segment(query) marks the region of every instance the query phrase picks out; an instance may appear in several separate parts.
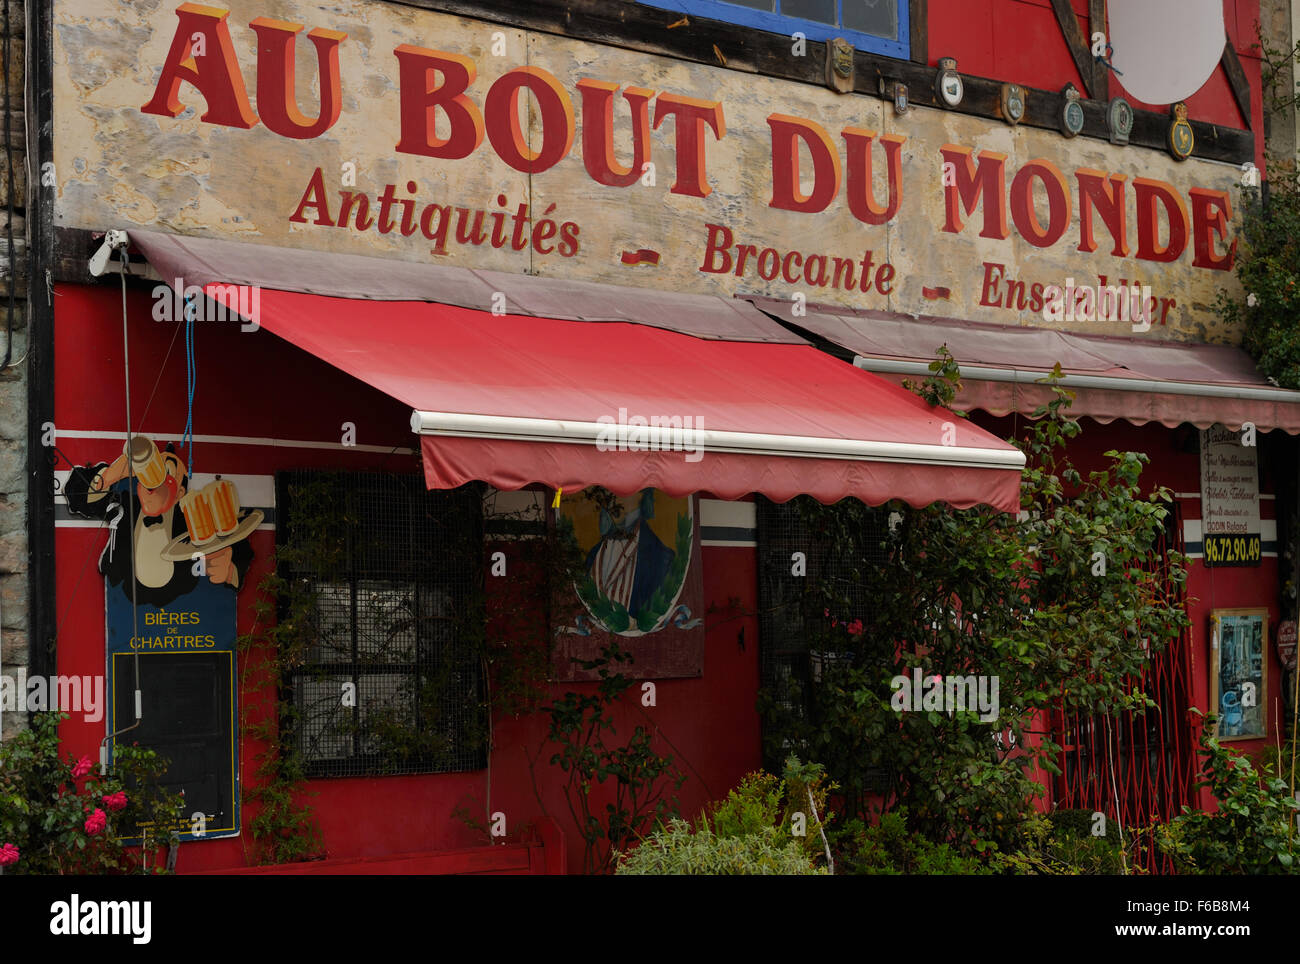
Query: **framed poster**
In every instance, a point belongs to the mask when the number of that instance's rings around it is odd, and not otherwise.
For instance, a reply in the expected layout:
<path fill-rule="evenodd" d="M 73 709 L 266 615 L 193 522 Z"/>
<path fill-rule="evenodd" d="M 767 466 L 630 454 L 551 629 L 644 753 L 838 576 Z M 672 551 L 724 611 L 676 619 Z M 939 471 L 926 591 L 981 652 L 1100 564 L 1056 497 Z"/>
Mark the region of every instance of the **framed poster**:
<path fill-rule="evenodd" d="M 1267 735 L 1267 685 L 1268 613 L 1266 609 L 1216 609 L 1211 615 L 1211 709 L 1218 718 L 1216 736 L 1222 741 L 1263 738 Z"/>
<path fill-rule="evenodd" d="M 583 562 L 566 600 L 560 604 L 552 667 L 555 680 L 597 680 L 597 672 L 580 668 L 576 661 L 594 659 L 611 638 L 635 660 L 626 671 L 636 679 L 699 677 L 702 673 L 704 648 L 703 595 L 696 496 L 675 497 L 650 487 L 621 497 L 595 488 L 565 498 L 555 514 L 558 537 L 569 542 Z"/>

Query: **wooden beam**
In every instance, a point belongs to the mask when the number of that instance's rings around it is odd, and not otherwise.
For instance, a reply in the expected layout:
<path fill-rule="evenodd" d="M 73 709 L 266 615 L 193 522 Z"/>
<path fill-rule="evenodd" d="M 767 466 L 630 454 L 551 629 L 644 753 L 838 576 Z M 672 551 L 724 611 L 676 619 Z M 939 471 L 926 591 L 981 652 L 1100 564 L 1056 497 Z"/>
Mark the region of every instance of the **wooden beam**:
<path fill-rule="evenodd" d="M 1089 0 L 1089 34 L 1088 43 L 1091 44 L 1092 35 L 1100 33 L 1108 38 L 1108 32 L 1106 0 Z M 1109 67 L 1092 56 L 1093 79 L 1092 96 L 1098 99 L 1109 100 Z M 1091 55 L 1091 45 L 1088 51 Z"/>
<path fill-rule="evenodd" d="M 928 0 L 910 0 L 909 15 L 910 37 L 910 58 L 912 62 L 923 65 L 927 65 L 929 61 L 928 36 Z"/>
<path fill-rule="evenodd" d="M 1230 37 L 1225 39 L 1224 50 L 1221 59 L 1221 64 L 1229 82 L 1238 107 L 1244 121 L 1244 126 L 1248 131 L 1252 126 L 1251 97 L 1250 86 Z"/>
<path fill-rule="evenodd" d="M 1052 0 L 1052 7 L 1061 30 L 1082 82 L 1089 97 L 1096 97 L 1094 77 L 1094 62 L 1090 52 L 1090 48 L 1083 35 L 1069 0 Z"/>

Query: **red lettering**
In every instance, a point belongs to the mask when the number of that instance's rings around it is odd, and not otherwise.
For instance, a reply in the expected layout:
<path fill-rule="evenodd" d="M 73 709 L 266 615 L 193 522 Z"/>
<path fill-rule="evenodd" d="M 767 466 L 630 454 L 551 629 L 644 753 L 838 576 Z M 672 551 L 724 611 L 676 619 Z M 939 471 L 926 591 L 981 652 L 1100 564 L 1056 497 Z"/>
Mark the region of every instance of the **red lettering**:
<path fill-rule="evenodd" d="M 1235 238 L 1221 257 L 1215 253 L 1215 237 L 1227 244 L 1227 223 L 1232 217 L 1231 205 L 1227 193 L 1196 187 L 1188 191 L 1191 198 L 1194 254 L 1193 266 L 1229 272 L 1233 267 L 1237 242 Z"/>
<path fill-rule="evenodd" d="M 766 119 L 771 129 L 773 194 L 769 206 L 778 209 L 814 213 L 826 210 L 837 194 L 840 186 L 841 172 L 839 157 L 826 130 L 814 122 L 787 115 L 773 114 Z M 813 192 L 805 197 L 800 190 L 800 174 L 799 140 L 809 148 L 813 163 Z"/>
<path fill-rule="evenodd" d="M 478 109 L 464 92 L 476 77 L 476 68 L 472 61 L 463 56 L 402 44 L 393 51 L 399 62 L 399 107 L 401 136 L 395 149 L 399 152 L 448 159 L 462 159 L 473 153 L 481 143 L 484 135 L 483 119 Z M 450 122 L 450 135 L 444 139 L 435 136 L 436 114 L 441 108 Z M 432 81 L 434 73 L 441 73 L 443 81 L 434 87 Z"/>
<path fill-rule="evenodd" d="M 795 284 L 798 280 L 797 276 L 792 276 L 791 271 L 791 263 L 792 259 L 798 259 L 800 265 L 802 262 L 802 255 L 796 251 L 790 251 L 785 256 L 782 262 L 781 276 L 788 283 Z M 799 265 L 794 266 L 797 269 Z"/>
<path fill-rule="evenodd" d="M 670 189 L 671 193 L 705 198 L 713 191 L 707 182 L 705 150 L 703 135 L 704 127 L 709 127 L 718 141 L 726 135 L 726 129 L 721 102 L 700 100 L 663 92 L 656 100 L 654 129 L 658 130 L 664 119 L 670 115 L 675 117 L 676 178 Z"/>
<path fill-rule="evenodd" d="M 888 187 L 888 204 L 882 208 L 875 200 L 873 181 L 872 143 L 876 136 L 876 132 L 847 127 L 841 132 L 846 144 L 847 168 L 847 197 L 850 211 L 858 220 L 871 225 L 885 224 L 896 215 L 901 205 L 903 193 L 901 169 L 901 147 L 906 138 L 902 135 L 884 135 L 879 138 L 886 156 Z"/>
<path fill-rule="evenodd" d="M 300 202 L 295 211 L 288 219 L 293 222 L 306 223 L 306 219 L 303 215 L 304 209 L 308 207 L 315 208 L 317 215 L 314 224 L 325 226 L 334 226 L 334 222 L 330 216 L 325 187 L 323 181 L 323 172 L 321 168 L 316 168 Z"/>
<path fill-rule="evenodd" d="M 737 258 L 735 275 L 738 277 L 743 277 L 745 265 L 749 257 L 753 256 L 757 259 L 758 251 L 757 245 L 737 245 Z"/>
<path fill-rule="evenodd" d="M 1187 211 L 1181 198 L 1169 183 L 1153 179 L 1135 178 L 1133 183 L 1136 197 L 1138 244 L 1136 258 L 1160 262 L 1172 262 L 1180 256 L 1186 246 L 1188 227 Z M 1157 203 L 1164 208 L 1169 227 L 1168 243 L 1161 247 L 1158 242 L 1158 222 Z"/>
<path fill-rule="evenodd" d="M 569 153 L 575 136 L 575 125 L 573 105 L 568 95 L 554 76 L 542 68 L 530 65 L 513 69 L 494 82 L 486 96 L 487 135 L 498 156 L 509 166 L 524 173 L 540 173 L 555 165 Z M 525 86 L 531 92 L 537 104 L 541 121 L 542 143 L 538 151 L 530 150 L 527 137 L 520 125 L 519 94 Z"/>
<path fill-rule="evenodd" d="M 729 251 L 733 241 L 733 233 L 729 227 L 708 223 L 706 227 L 708 231 L 704 263 L 700 267 L 701 271 L 709 273 L 727 273 L 731 268 L 731 257 Z M 713 267 L 715 255 L 720 255 L 722 260 L 721 267 Z"/>
<path fill-rule="evenodd" d="M 825 255 L 819 254 L 805 256 L 804 265 L 804 276 L 807 284 L 822 287 L 826 285 L 826 274 L 827 260 Z M 814 266 L 816 272 L 814 277 Z"/>
<path fill-rule="evenodd" d="M 1005 266 L 997 263 L 983 262 L 984 272 L 984 278 L 979 305 L 990 307 L 1002 307 L 1001 295 L 998 291 L 1000 280 L 1005 275 Z M 991 296 L 996 293 L 997 301 L 992 300 Z"/>
<path fill-rule="evenodd" d="M 650 134 L 648 104 L 655 92 L 644 88 L 628 87 L 623 94 L 632 112 L 633 158 L 631 166 L 624 168 L 615 159 L 613 143 L 613 107 L 617 84 L 584 78 L 577 82 L 582 102 L 582 149 L 584 166 L 592 179 L 605 186 L 628 187 L 639 178 L 648 159 Z"/>
<path fill-rule="evenodd" d="M 1052 163 L 1042 159 L 1036 159 L 1024 165 L 1013 180 L 1010 193 L 1010 204 L 1012 217 L 1018 231 L 1031 245 L 1042 248 L 1051 246 L 1063 235 L 1071 220 L 1072 207 L 1064 176 Z M 1041 181 L 1046 190 L 1048 205 L 1048 223 L 1046 227 L 1040 225 L 1034 206 L 1033 188 L 1031 182 L 1035 178 Z"/>
<path fill-rule="evenodd" d="M 320 93 L 320 109 L 314 122 L 299 111 L 296 101 L 294 44 L 296 35 L 304 26 L 260 16 L 249 24 L 258 36 L 257 79 L 257 102 L 260 118 L 268 129 L 279 135 L 296 139 L 313 139 L 328 130 L 338 121 L 342 107 L 338 58 L 338 49 L 347 34 L 332 30 L 314 29 L 307 35 L 316 48 Z"/>
<path fill-rule="evenodd" d="M 851 291 L 855 286 L 855 261 L 850 258 L 833 257 L 833 273 L 832 288 L 841 288 L 841 276 L 845 275 L 845 289 Z"/>
<path fill-rule="evenodd" d="M 1075 171 L 1079 189 L 1080 251 L 1091 253 L 1097 249 L 1093 228 L 1093 215 L 1094 209 L 1107 228 L 1114 243 L 1111 254 L 1116 257 L 1128 257 L 1129 252 L 1126 234 L 1126 210 L 1124 196 L 1125 175 L 1104 173 L 1093 169 L 1082 168 Z"/>
<path fill-rule="evenodd" d="M 248 99 L 226 21 L 230 11 L 184 2 L 176 10 L 179 22 L 153 97 L 141 110 L 145 113 L 175 118 L 186 108 L 178 99 L 179 84 L 187 81 L 206 98 L 207 109 L 200 119 L 204 122 L 245 129 L 253 128 L 258 122 Z M 202 37 L 202 56 L 191 56 L 195 36 Z"/>
<path fill-rule="evenodd" d="M 886 262 L 877 269 L 875 279 L 875 283 L 877 290 L 886 295 L 892 293 L 892 280 L 895 274 L 895 267 L 890 263 Z"/>
<path fill-rule="evenodd" d="M 1005 198 L 1005 163 L 1007 155 L 988 151 L 980 151 L 978 166 L 973 162 L 971 149 L 950 144 L 941 147 L 941 154 L 944 160 L 945 220 L 944 230 L 950 233 L 959 233 L 963 227 L 961 207 L 968 217 L 982 200 L 984 212 L 984 224 L 980 233 L 981 237 L 1003 240 L 1009 236 Z M 953 171 L 951 178 L 946 175 Z"/>

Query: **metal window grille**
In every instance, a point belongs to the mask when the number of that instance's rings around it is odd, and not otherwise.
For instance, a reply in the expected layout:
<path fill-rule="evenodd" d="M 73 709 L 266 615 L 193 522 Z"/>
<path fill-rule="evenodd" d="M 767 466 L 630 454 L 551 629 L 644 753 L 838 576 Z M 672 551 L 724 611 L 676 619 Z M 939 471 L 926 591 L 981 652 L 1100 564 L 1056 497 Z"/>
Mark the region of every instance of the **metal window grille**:
<path fill-rule="evenodd" d="M 476 484 L 449 491 L 429 491 L 420 476 L 304 471 L 277 474 L 279 572 L 292 586 L 290 597 L 303 601 L 297 613 L 310 637 L 302 664 L 289 668 L 283 681 L 292 709 L 286 731 L 296 745 L 309 777 L 469 771 L 485 767 L 489 725 L 482 657 L 482 493 Z"/>
<path fill-rule="evenodd" d="M 832 617 L 842 621 L 860 619 L 869 629 L 874 614 L 870 603 L 870 570 L 888 565 L 888 511 L 848 500 L 831 507 L 818 507 L 806 496 L 781 505 L 757 496 L 758 577 L 761 685 L 771 700 L 776 714 L 786 719 L 811 720 L 815 711 L 811 687 L 830 664 L 857 659 L 852 652 L 817 652 L 811 643 L 829 620 L 826 599 L 818 587 L 829 586 L 836 596 L 849 600 L 847 611 L 837 611 Z M 787 752 L 800 750 L 786 739 L 780 746 L 767 717 L 763 721 L 764 764 L 777 773 Z M 853 540 L 840 539 L 833 523 L 851 513 L 855 523 Z M 794 575 L 794 553 L 804 553 L 806 576 Z M 885 776 L 882 771 L 877 781 L 883 788 Z"/>

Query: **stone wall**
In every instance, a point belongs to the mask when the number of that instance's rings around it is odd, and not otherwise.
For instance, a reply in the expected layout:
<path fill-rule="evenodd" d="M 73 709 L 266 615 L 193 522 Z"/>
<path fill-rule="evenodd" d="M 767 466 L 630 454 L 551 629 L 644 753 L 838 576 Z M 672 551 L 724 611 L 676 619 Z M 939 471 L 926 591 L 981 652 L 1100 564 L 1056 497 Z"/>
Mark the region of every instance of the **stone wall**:
<path fill-rule="evenodd" d="M 1265 47 L 1282 51 L 1293 50 L 1295 42 L 1298 38 L 1294 36 L 1293 0 L 1260 0 L 1260 28 L 1261 42 Z M 1297 153 L 1297 110 L 1270 111 L 1270 94 L 1265 90 L 1264 106 L 1266 114 L 1265 121 L 1266 145 L 1270 156 L 1276 158 L 1294 158 Z M 1294 69 L 1280 86 L 1283 94 L 1288 82 L 1292 84 L 1299 78 Z"/>
<path fill-rule="evenodd" d="M 9 108 L 0 118 L 0 227 L 0 320 L 0 363 L 10 351 L 9 363 L 0 370 L 0 661 L 0 674 L 11 676 L 28 662 L 28 571 L 26 449 L 27 427 L 27 278 L 26 243 L 27 184 L 24 103 L 25 22 L 23 0 L 0 0 L 0 22 L 4 37 L 8 38 L 8 58 L 0 67 Z M 7 738 L 26 725 L 25 713 L 1 712 L 0 736 Z M 10 320 L 8 308 L 11 285 L 14 289 L 14 312 Z M 4 91 L 0 89 L 0 113 L 4 110 Z M 12 323 L 12 344 L 5 328 Z M 12 247 L 9 238 L 12 217 Z"/>

